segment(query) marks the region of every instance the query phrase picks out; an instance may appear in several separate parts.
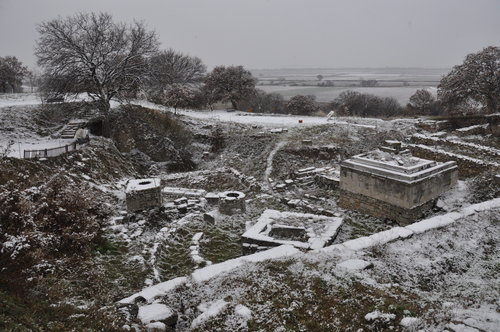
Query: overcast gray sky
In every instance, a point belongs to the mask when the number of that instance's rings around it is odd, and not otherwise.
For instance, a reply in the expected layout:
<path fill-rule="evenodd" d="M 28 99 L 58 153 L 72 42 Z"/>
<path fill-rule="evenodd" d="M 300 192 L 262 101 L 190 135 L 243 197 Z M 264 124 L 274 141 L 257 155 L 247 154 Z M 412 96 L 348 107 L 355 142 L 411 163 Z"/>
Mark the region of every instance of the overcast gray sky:
<path fill-rule="evenodd" d="M 0 0 L 0 56 L 14 55 L 30 66 L 36 64 L 33 49 L 37 37 L 36 23 L 81 11 L 104 11 L 113 14 L 118 21 L 144 20 L 150 28 L 157 31 L 163 48 L 172 48 L 201 58 L 210 67 L 217 65 L 243 65 L 249 69 L 304 67 L 310 68 L 373 67 L 449 67 L 462 62 L 466 54 L 478 51 L 489 45 L 500 46 L 500 0 L 264 0 L 84 0 Z"/>

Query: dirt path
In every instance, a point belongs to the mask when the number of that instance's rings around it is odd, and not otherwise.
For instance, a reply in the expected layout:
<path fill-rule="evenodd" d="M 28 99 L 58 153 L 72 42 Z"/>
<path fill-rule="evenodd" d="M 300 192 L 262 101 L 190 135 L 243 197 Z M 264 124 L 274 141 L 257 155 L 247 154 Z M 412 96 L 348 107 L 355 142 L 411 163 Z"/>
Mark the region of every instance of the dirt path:
<path fill-rule="evenodd" d="M 281 142 L 280 140 L 271 151 L 268 156 L 266 164 L 266 170 L 265 170 L 263 178 L 265 186 L 267 190 L 271 190 L 271 185 L 269 181 L 269 178 L 271 174 L 272 170 L 272 166 L 275 154 L 285 145 L 288 143 L 288 138 L 284 138 Z"/>

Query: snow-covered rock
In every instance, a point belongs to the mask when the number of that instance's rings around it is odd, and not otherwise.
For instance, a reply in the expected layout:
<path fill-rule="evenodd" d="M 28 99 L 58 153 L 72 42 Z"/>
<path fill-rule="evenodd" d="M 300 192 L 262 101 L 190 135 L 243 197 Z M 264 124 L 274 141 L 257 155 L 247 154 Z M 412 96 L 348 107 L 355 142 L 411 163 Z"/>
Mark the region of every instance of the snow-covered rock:
<path fill-rule="evenodd" d="M 166 331 L 166 326 L 164 323 L 160 322 L 154 322 L 146 325 L 146 328 L 148 332 L 155 332 L 162 331 Z"/>
<path fill-rule="evenodd" d="M 246 320 L 248 320 L 252 318 L 252 311 L 247 307 L 243 305 L 239 304 L 235 307 L 235 313 L 239 316 L 240 316 Z"/>
<path fill-rule="evenodd" d="M 401 319 L 400 324 L 401 326 L 406 327 L 411 327 L 416 326 L 419 322 L 419 318 L 413 317 L 405 317 Z"/>
<path fill-rule="evenodd" d="M 395 319 L 396 318 L 395 314 L 393 314 L 383 313 L 377 310 L 376 310 L 365 315 L 365 320 L 369 322 L 373 321 L 377 321 L 388 322 Z"/>
<path fill-rule="evenodd" d="M 133 303 L 136 298 L 140 297 L 144 298 L 148 302 L 152 301 L 155 298 L 166 294 L 178 286 L 185 283 L 188 279 L 185 277 L 179 277 L 174 279 L 154 285 L 144 289 L 141 291 L 131 296 L 121 300 L 117 303 L 124 304 Z"/>
<path fill-rule="evenodd" d="M 150 323 L 154 321 L 163 321 L 173 317 L 176 314 L 169 307 L 164 304 L 158 303 L 151 304 L 139 307 L 137 318 L 144 324 Z"/>

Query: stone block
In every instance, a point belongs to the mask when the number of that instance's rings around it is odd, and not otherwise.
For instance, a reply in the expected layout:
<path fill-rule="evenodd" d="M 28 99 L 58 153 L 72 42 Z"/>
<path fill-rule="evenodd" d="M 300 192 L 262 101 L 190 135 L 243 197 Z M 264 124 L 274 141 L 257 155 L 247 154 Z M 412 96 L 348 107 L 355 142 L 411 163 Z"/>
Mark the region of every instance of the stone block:
<path fill-rule="evenodd" d="M 153 207 L 158 207 L 162 205 L 162 196 L 161 192 L 160 179 L 156 178 L 151 178 L 147 179 L 141 179 L 129 180 L 126 191 L 126 197 L 127 211 L 132 212 Z"/>
<path fill-rule="evenodd" d="M 239 213 L 243 213 L 246 211 L 245 194 L 241 192 L 237 191 L 227 191 L 219 194 L 219 200 L 218 204 L 219 212 L 227 215 L 231 215 Z"/>

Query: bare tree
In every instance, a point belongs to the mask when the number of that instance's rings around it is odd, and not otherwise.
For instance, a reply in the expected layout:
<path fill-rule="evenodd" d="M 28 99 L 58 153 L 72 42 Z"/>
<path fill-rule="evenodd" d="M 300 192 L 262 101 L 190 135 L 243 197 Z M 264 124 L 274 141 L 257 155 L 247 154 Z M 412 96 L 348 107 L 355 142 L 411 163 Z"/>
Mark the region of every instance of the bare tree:
<path fill-rule="evenodd" d="M 174 107 L 174 113 L 176 114 L 177 108 L 181 108 L 189 106 L 194 97 L 194 95 L 190 90 L 188 86 L 180 84 L 171 84 L 166 90 L 164 98 L 164 102 L 167 106 Z"/>
<path fill-rule="evenodd" d="M 114 22 L 111 15 L 104 13 L 97 13 L 85 14 L 81 13 L 69 17 L 56 19 L 42 23 L 37 27 L 40 35 L 36 48 L 38 63 L 45 69 L 45 76 L 56 85 L 46 84 L 47 88 L 56 90 L 64 88 L 66 92 L 76 93 L 84 91 L 94 100 L 99 102 L 101 110 L 105 112 L 109 111 L 111 99 L 123 97 L 140 86 L 147 73 L 148 68 L 146 58 L 150 56 L 157 51 L 158 44 L 155 32 L 147 31 L 144 23 L 136 22 L 130 25 Z"/>
<path fill-rule="evenodd" d="M 153 84 L 161 86 L 166 86 L 172 84 L 184 84 L 197 85 L 202 83 L 206 71 L 206 67 L 203 63 L 201 59 L 197 57 L 193 57 L 183 54 L 172 49 L 161 51 L 150 58 L 150 68 L 152 83 Z"/>
<path fill-rule="evenodd" d="M 467 55 L 463 64 L 454 67 L 450 73 L 443 77 L 438 87 L 438 98 L 446 108 L 450 111 L 461 104 L 481 103 L 484 107 L 487 113 L 491 113 L 498 112 L 500 108 L 500 47 L 490 46 L 477 53 Z"/>
<path fill-rule="evenodd" d="M 16 57 L 12 56 L 8 56 L 4 57 L 0 57 L 0 92 L 22 92 L 22 82 L 25 76 L 29 74 L 28 70 Z"/>
<path fill-rule="evenodd" d="M 223 66 L 219 66 L 214 68 L 212 72 L 206 76 L 205 81 L 204 89 L 208 103 L 210 104 L 217 101 L 231 102 L 233 108 L 238 109 L 238 102 L 239 102 L 249 97 L 255 93 L 255 87 L 256 81 L 252 74 L 241 66 L 231 66 L 227 67 Z"/>
<path fill-rule="evenodd" d="M 420 110 L 421 114 L 427 114 L 431 106 L 435 101 L 435 99 L 433 95 L 428 91 L 424 89 L 419 89 L 409 98 L 410 104 L 414 107 Z"/>

